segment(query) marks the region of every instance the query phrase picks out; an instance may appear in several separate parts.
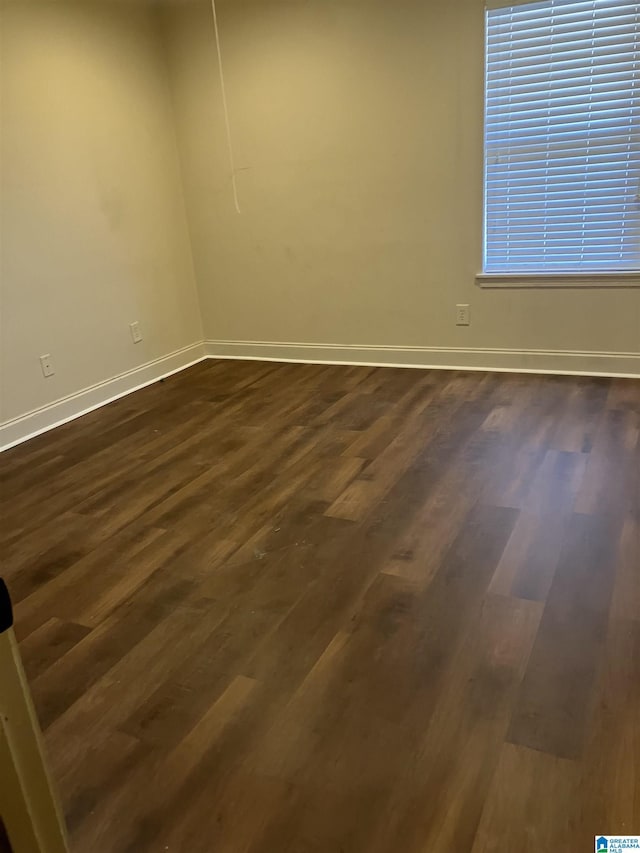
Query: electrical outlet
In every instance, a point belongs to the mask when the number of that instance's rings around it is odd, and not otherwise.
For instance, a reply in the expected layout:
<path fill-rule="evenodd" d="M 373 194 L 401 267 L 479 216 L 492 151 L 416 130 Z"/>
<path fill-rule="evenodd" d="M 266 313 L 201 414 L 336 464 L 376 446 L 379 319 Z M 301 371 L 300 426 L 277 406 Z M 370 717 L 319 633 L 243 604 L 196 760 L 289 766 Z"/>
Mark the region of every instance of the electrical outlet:
<path fill-rule="evenodd" d="M 456 325 L 462 326 L 466 326 L 470 325 L 470 304 L 456 304 Z"/>
<path fill-rule="evenodd" d="M 130 329 L 133 342 L 136 344 L 142 341 L 143 339 L 138 320 L 130 324 Z"/>
<path fill-rule="evenodd" d="M 55 374 L 55 370 L 53 364 L 52 358 L 50 354 L 45 354 L 40 357 L 40 360 L 42 371 L 44 377 L 49 377 Z"/>

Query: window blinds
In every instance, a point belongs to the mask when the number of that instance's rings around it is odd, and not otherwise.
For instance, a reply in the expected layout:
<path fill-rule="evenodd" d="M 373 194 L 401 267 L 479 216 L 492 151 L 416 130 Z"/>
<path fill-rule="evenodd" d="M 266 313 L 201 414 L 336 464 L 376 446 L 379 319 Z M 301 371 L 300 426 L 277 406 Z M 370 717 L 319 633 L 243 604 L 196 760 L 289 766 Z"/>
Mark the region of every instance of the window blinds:
<path fill-rule="evenodd" d="M 640 2 L 617 0 L 546 0 L 487 10 L 486 118 L 485 123 L 485 273 L 603 272 L 640 269 Z"/>

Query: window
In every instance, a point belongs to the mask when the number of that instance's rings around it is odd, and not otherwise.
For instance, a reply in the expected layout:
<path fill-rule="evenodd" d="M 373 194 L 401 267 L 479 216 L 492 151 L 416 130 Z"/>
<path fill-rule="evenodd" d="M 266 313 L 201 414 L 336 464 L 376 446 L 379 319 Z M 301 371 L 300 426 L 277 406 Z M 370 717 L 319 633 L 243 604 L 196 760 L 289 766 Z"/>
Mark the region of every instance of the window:
<path fill-rule="evenodd" d="M 553 275 L 625 273 L 640 271 L 640 3 L 621 0 L 546 0 L 533 3 L 521 3 L 487 10 L 487 32 L 485 142 L 485 225 L 484 272 L 489 275 Z"/>

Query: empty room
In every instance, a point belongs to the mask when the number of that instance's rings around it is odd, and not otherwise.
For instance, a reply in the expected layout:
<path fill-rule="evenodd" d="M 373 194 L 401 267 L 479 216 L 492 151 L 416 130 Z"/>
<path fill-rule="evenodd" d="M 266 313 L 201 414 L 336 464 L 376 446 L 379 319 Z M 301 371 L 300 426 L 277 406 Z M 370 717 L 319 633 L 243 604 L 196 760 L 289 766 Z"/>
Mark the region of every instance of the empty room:
<path fill-rule="evenodd" d="M 0 853 L 580 853 L 640 850 L 640 5 L 626 0 L 0 0 Z"/>

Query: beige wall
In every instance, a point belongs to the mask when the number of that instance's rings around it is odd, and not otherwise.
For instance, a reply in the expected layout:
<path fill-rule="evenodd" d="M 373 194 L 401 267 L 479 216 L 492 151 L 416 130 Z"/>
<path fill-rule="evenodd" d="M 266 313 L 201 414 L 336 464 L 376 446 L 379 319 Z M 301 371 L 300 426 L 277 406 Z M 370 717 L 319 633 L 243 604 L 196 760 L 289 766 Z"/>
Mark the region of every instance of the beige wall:
<path fill-rule="evenodd" d="M 0 182 L 0 425 L 201 340 L 291 342 L 426 349 L 424 354 L 390 352 L 384 360 L 640 372 L 638 356 L 608 361 L 580 357 L 563 361 L 554 355 L 532 362 L 483 354 L 485 349 L 636 353 L 640 352 L 640 290 L 482 291 L 474 283 L 481 250 L 483 21 L 482 0 L 218 0 L 242 215 L 233 208 L 209 0 L 167 1 L 159 14 L 147 0 L 0 0 L 2 48 Z M 6 441 L 15 440 L 109 396 L 101 391 L 9 426 Z M 468 329 L 454 326 L 454 304 L 470 302 L 473 322 Z M 51 352 L 57 374 L 44 380 L 38 358 Z M 128 329 L 133 319 L 140 322 L 145 340 L 134 347 Z M 265 354 L 242 344 L 233 354 Z M 322 357 L 350 358 L 351 353 L 324 351 Z M 436 358 L 428 348 L 459 349 Z M 266 354 L 306 355 L 278 347 Z M 352 358 L 381 357 L 363 350 Z M 137 383 L 126 378 L 115 391 Z"/>
<path fill-rule="evenodd" d="M 167 354 L 202 338 L 163 51 L 155 17 L 142 4 L 12 0 L 2 2 L 1 277 L 1 422 Z M 43 379 L 38 356 L 50 352 L 55 362 L 56 376 Z M 145 341 L 133 346 L 128 323 L 139 320 Z"/>
<path fill-rule="evenodd" d="M 488 291 L 474 285 L 481 258 L 483 76 L 483 0 L 218 0 L 242 217 L 233 210 L 209 3 L 167 12 L 165 28 L 194 257 L 206 336 L 210 339 L 461 348 L 473 347 L 620 352 L 640 352 L 640 290 Z M 464 329 L 453 324 L 456 302 L 471 303 L 472 325 Z M 578 369 L 594 365 L 579 359 L 569 365 Z"/>

